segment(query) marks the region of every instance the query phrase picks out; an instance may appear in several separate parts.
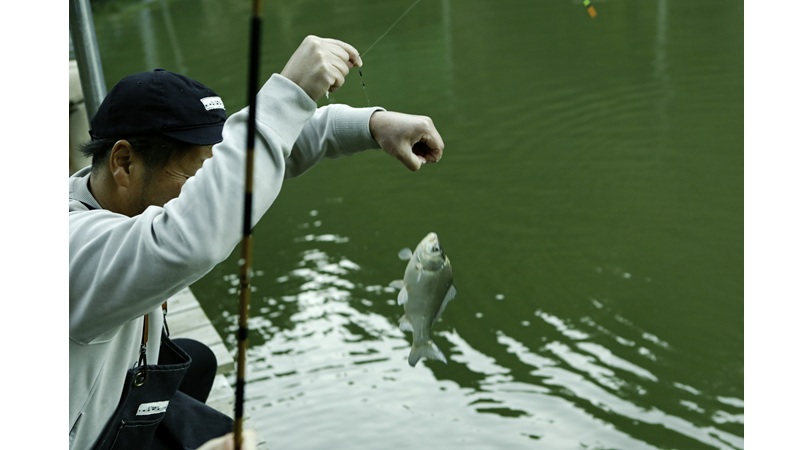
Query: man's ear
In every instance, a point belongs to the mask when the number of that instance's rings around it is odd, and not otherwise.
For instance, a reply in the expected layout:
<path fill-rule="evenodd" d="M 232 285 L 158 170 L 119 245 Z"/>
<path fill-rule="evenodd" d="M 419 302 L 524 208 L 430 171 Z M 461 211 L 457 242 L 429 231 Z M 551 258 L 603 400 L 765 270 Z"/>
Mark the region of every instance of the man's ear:
<path fill-rule="evenodd" d="M 128 187 L 130 184 L 131 170 L 131 165 L 133 161 L 133 150 L 131 144 L 126 140 L 119 140 L 114 145 L 111 151 L 109 159 L 109 169 L 117 185 L 121 187 Z"/>

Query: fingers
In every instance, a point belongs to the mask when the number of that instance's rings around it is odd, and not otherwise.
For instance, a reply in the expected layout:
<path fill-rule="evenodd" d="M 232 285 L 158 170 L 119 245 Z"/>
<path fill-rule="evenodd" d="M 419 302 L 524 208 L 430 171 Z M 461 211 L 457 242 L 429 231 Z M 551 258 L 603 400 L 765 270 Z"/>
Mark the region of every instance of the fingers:
<path fill-rule="evenodd" d="M 349 62 L 351 67 L 356 66 L 360 67 L 364 64 L 357 49 L 351 45 L 339 40 L 327 38 L 324 38 L 323 41 L 333 45 L 345 51 L 348 57 L 342 58 L 347 62 Z"/>
<path fill-rule="evenodd" d="M 445 147 L 443 139 L 436 128 L 435 128 L 431 122 L 431 134 L 429 142 L 427 144 L 432 150 L 432 154 L 435 158 L 434 162 L 439 161 L 443 155 L 443 151 Z"/>
<path fill-rule="evenodd" d="M 402 152 L 396 156 L 403 164 L 407 168 L 412 171 L 418 171 L 421 167 L 427 161 L 423 158 L 411 152 Z"/>
<path fill-rule="evenodd" d="M 412 140 L 400 144 L 393 150 L 389 150 L 388 153 L 392 154 L 404 164 L 409 169 L 413 171 L 419 170 L 424 164 L 437 162 L 441 159 L 443 152 L 443 143 L 437 132 L 435 137 L 431 135 L 423 135 L 415 142 Z M 387 147 L 391 148 L 388 144 Z"/>
<path fill-rule="evenodd" d="M 428 146 L 425 142 L 420 141 L 412 145 L 412 153 L 424 160 L 424 162 L 428 162 L 433 163 L 437 162 L 441 157 L 441 152 Z"/>
<path fill-rule="evenodd" d="M 427 137 L 423 136 L 421 140 L 411 145 L 410 149 L 407 149 L 401 153 L 400 159 L 406 167 L 413 171 L 419 170 L 421 166 L 427 163 L 433 163 L 437 162 L 441 159 L 443 151 L 442 150 L 443 144 L 439 146 L 429 146 L 429 141 Z"/>
<path fill-rule="evenodd" d="M 370 118 L 370 130 L 376 141 L 382 149 L 399 160 L 411 171 L 418 171 L 424 163 L 437 163 L 443 156 L 444 143 L 440 134 L 429 117 L 413 115 L 387 111 L 375 111 Z"/>
<path fill-rule="evenodd" d="M 434 163 L 439 161 L 443 155 L 444 143 L 438 131 L 433 124 L 432 120 L 427 117 L 422 117 L 422 123 L 416 131 L 420 136 L 411 146 L 410 152 L 412 157 L 406 166 L 413 171 L 418 170 L 424 163 Z"/>
<path fill-rule="evenodd" d="M 426 130 L 422 135 L 417 143 L 412 146 L 412 151 L 416 154 L 422 156 L 426 162 L 434 163 L 439 161 L 443 155 L 444 143 L 442 138 L 430 119 L 426 117 Z"/>
<path fill-rule="evenodd" d="M 362 61 L 356 49 L 352 46 L 342 41 L 310 35 L 306 37 L 286 64 L 281 74 L 299 86 L 315 101 L 327 92 L 335 91 L 343 85 L 351 67 L 362 65 Z"/>
<path fill-rule="evenodd" d="M 350 66 L 340 59 L 334 59 L 331 63 L 333 69 L 329 72 L 332 78 L 328 91 L 333 92 L 343 85 L 345 81 L 345 78 L 349 73 Z"/>
<path fill-rule="evenodd" d="M 333 80 L 330 85 L 329 92 L 334 92 L 344 84 L 345 78 L 349 73 L 351 67 L 356 66 L 360 66 L 363 64 L 357 51 L 354 47 L 344 42 L 334 39 L 322 39 L 322 42 L 326 44 L 326 48 L 334 57 L 329 61 L 332 67 L 331 73 Z"/>

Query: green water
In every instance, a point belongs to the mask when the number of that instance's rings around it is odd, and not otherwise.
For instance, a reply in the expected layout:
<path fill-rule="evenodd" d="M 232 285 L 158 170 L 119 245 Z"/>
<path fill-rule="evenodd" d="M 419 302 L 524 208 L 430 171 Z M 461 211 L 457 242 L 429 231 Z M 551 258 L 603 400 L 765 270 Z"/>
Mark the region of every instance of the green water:
<path fill-rule="evenodd" d="M 342 89 L 321 102 L 372 105 L 432 116 L 446 143 L 444 160 L 415 174 L 379 151 L 327 162 L 285 185 L 278 201 L 254 230 L 255 269 L 246 407 L 252 423 L 274 449 L 346 448 L 351 449 L 739 449 L 744 447 L 743 228 L 743 2 L 640 0 L 593 1 L 599 16 L 591 20 L 581 1 L 423 0 L 364 56 L 363 80 L 354 71 Z M 231 111 L 244 106 L 250 5 L 247 1 L 178 0 L 95 3 L 95 23 L 108 86 L 126 74 L 159 66 L 185 73 L 215 88 Z M 277 72 L 306 34 L 339 38 L 366 51 L 413 2 L 408 0 L 266 1 L 262 74 Z M 434 339 L 450 363 L 406 364 L 411 339 L 396 327 L 402 310 L 388 284 L 403 274 L 397 251 L 415 245 L 428 231 L 437 231 L 453 265 L 458 294 L 434 329 Z M 215 324 L 235 348 L 237 251 L 192 288 Z"/>

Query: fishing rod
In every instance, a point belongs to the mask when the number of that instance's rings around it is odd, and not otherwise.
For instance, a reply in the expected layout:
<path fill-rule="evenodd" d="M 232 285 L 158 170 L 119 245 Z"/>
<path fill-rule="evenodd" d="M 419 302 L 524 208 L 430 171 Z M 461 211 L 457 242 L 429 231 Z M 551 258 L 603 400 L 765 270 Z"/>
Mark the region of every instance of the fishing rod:
<path fill-rule="evenodd" d="M 241 245 L 242 255 L 240 262 L 239 284 L 240 288 L 239 311 L 239 323 L 237 337 L 237 364 L 234 415 L 234 450 L 240 450 L 242 445 L 242 432 L 244 416 L 244 396 L 247 342 L 248 336 L 248 315 L 250 300 L 250 270 L 252 263 L 252 208 L 256 111 L 256 100 L 259 84 L 260 47 L 261 39 L 261 0 L 253 0 L 252 7 L 248 84 L 248 100 L 249 110 L 247 128 L 247 150 L 246 155 L 243 230 L 243 237 Z"/>

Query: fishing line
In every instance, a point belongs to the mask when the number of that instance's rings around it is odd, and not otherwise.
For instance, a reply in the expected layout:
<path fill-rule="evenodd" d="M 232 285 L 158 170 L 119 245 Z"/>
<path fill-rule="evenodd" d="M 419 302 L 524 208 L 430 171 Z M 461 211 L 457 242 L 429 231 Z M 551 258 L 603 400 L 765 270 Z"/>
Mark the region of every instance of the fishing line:
<path fill-rule="evenodd" d="M 362 88 L 364 92 L 366 98 L 366 102 L 368 107 L 371 106 L 369 99 L 369 97 L 367 92 L 366 85 L 365 81 L 363 77 L 362 71 L 359 67 L 359 70 L 358 70 Z"/>
<path fill-rule="evenodd" d="M 371 44 L 367 49 L 367 50 L 360 54 L 362 58 L 380 41 L 403 19 L 421 0 L 416 0 L 412 5 L 405 10 L 386 31 Z M 362 71 L 359 67 L 359 76 L 361 81 L 361 85 L 366 97 L 367 106 L 371 106 L 370 105 L 369 97 L 367 92 L 366 85 L 363 75 Z"/>
<path fill-rule="evenodd" d="M 365 55 L 381 40 L 399 23 L 401 19 L 410 12 L 410 10 L 414 8 L 421 0 L 417 0 L 388 28 L 372 45 L 371 45 L 359 56 L 363 56 Z"/>

